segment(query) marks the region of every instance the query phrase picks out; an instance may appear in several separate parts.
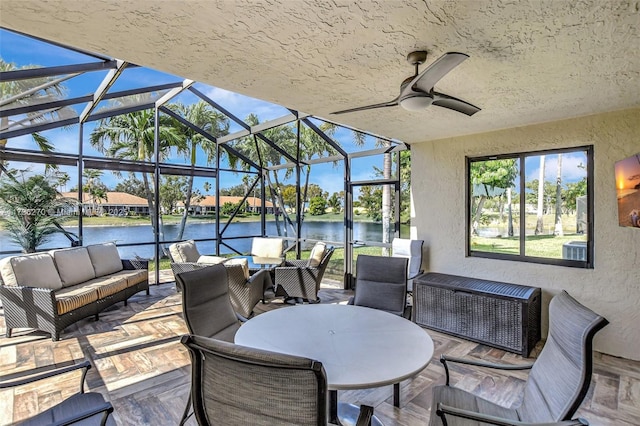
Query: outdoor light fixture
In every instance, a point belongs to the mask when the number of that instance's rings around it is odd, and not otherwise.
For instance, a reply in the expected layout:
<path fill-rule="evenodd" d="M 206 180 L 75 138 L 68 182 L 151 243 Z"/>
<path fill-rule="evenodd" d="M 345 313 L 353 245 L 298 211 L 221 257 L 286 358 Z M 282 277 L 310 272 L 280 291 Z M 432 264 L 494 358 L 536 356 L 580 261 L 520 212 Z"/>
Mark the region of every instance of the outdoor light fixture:
<path fill-rule="evenodd" d="M 406 97 L 400 100 L 399 103 L 405 110 L 412 111 L 420 111 L 426 108 L 431 105 L 433 101 L 433 97 L 428 93 L 418 94 L 414 92 L 411 96 Z"/>

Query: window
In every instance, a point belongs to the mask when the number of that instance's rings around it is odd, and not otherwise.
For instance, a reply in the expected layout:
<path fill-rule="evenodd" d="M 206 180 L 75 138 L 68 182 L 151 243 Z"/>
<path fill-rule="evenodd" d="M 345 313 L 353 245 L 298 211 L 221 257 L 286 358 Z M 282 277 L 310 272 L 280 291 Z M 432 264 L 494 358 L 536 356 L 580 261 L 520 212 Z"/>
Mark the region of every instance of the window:
<path fill-rule="evenodd" d="M 467 158 L 467 256 L 473 256 L 588 268 L 593 268 L 593 146 L 575 148 L 472 158 Z"/>

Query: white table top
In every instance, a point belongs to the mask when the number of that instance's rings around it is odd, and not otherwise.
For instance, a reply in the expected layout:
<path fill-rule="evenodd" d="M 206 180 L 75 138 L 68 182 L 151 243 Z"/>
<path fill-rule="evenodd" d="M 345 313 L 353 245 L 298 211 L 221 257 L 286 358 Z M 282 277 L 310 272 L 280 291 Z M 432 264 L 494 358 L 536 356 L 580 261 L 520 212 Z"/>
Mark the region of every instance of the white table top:
<path fill-rule="evenodd" d="M 433 342 L 427 332 L 407 319 L 379 310 L 349 305 L 318 304 L 314 305 L 299 305 L 278 309 L 261 314 L 243 324 L 235 335 L 235 344 L 301 356 L 321 361 L 326 371 L 329 390 L 361 389 L 393 384 L 413 376 L 423 370 L 431 360 L 434 350 Z"/>

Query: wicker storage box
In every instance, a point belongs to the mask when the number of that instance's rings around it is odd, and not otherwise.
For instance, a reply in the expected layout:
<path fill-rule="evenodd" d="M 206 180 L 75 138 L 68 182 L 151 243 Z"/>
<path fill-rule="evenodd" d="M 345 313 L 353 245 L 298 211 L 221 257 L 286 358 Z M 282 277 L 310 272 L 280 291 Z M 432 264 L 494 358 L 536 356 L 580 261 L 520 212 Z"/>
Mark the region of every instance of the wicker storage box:
<path fill-rule="evenodd" d="M 527 357 L 541 337 L 540 321 L 541 313 L 541 290 L 538 288 L 437 273 L 425 273 L 414 280 L 414 321 L 419 325 L 498 348 L 517 353 Z"/>

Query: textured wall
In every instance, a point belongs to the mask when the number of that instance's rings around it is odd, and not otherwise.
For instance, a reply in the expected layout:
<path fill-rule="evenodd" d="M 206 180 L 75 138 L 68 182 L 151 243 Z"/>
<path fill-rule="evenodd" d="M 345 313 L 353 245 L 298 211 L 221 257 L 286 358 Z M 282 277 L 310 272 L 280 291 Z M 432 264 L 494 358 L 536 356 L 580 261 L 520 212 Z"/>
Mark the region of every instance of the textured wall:
<path fill-rule="evenodd" d="M 547 309 L 550 298 L 562 289 L 566 290 L 579 301 L 607 318 L 611 323 L 596 336 L 595 347 L 597 351 L 636 360 L 640 358 L 640 230 L 619 227 L 615 186 L 614 162 L 640 152 L 640 108 L 623 111 L 463 137 L 421 143 L 412 145 L 412 187 L 415 216 L 412 220 L 418 238 L 424 239 L 427 249 L 423 266 L 428 270 L 542 287 L 543 291 L 543 331 L 546 336 L 548 325 Z M 586 145 L 594 144 L 595 188 L 595 268 L 590 270 L 510 261 L 465 257 L 465 157 Z"/>

